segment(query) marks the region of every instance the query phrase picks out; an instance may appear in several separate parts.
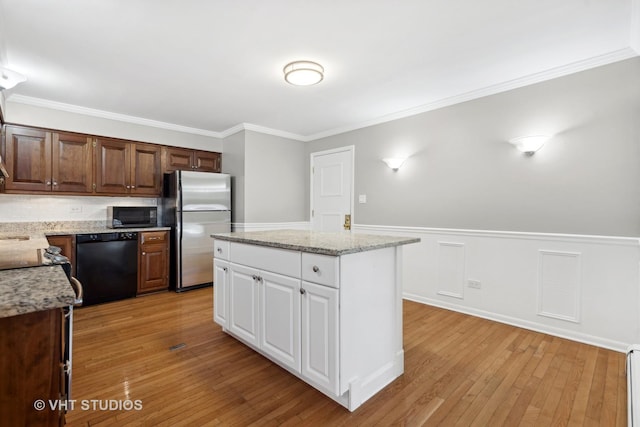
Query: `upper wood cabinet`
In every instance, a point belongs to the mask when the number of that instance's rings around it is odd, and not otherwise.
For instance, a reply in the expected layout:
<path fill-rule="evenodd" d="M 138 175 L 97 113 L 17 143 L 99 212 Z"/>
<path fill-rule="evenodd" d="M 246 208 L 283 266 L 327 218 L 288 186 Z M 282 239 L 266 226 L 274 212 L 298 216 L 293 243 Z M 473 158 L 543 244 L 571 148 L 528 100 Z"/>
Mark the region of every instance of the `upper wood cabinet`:
<path fill-rule="evenodd" d="M 4 187 L 7 192 L 45 192 L 92 193 L 92 151 L 91 138 L 84 135 L 58 132 L 52 132 L 36 129 L 11 126 L 7 126 L 5 132 L 5 159 L 9 176 Z"/>
<path fill-rule="evenodd" d="M 177 170 L 190 170 L 208 172 L 221 172 L 221 154 L 217 152 L 211 152 L 173 147 L 163 147 L 163 172 L 171 172 Z"/>
<path fill-rule="evenodd" d="M 136 143 L 113 139 L 97 138 L 96 143 L 96 193 L 142 195 L 159 195 L 161 190 L 161 147 L 152 144 Z"/>

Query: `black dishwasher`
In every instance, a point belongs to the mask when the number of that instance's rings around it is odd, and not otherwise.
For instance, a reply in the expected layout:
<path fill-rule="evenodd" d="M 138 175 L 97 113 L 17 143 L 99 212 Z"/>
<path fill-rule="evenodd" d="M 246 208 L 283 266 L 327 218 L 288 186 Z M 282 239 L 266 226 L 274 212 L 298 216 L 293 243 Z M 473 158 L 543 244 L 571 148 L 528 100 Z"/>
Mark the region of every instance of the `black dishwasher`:
<path fill-rule="evenodd" d="M 76 234 L 76 277 L 83 285 L 84 291 L 83 306 L 119 300 L 134 297 L 137 291 L 138 262 L 137 258 L 138 250 L 138 232 L 112 232 L 110 233 L 88 234 Z"/>

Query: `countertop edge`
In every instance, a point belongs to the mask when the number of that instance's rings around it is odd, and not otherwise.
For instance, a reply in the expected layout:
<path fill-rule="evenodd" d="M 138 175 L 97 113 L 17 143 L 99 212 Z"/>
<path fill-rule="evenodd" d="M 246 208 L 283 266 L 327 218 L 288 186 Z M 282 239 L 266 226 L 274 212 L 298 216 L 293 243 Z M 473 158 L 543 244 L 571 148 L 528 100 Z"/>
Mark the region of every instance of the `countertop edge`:
<path fill-rule="evenodd" d="M 212 234 L 209 236 L 215 239 L 239 243 L 249 244 L 280 249 L 291 250 L 330 256 L 338 256 L 398 246 L 420 242 L 420 238 L 402 238 L 402 240 L 365 245 L 346 249 L 338 250 L 314 246 L 308 246 L 252 239 L 241 237 L 217 234 Z"/>

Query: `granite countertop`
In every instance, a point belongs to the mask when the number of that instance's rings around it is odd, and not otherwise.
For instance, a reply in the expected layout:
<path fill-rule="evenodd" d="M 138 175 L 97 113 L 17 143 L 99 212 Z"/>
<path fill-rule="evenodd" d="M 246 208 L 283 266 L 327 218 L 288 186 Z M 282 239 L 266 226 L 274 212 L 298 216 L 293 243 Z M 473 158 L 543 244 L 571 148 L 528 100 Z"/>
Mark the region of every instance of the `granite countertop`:
<path fill-rule="evenodd" d="M 7 317 L 68 306 L 74 304 L 75 294 L 61 266 L 57 265 L 20 268 L 0 271 L 0 317 Z"/>
<path fill-rule="evenodd" d="M 237 242 L 312 253 L 336 256 L 420 242 L 420 238 L 412 238 L 397 236 L 361 234 L 350 232 L 321 232 L 298 230 L 270 230 L 264 231 L 238 232 L 215 234 L 210 235 L 215 239 Z"/>
<path fill-rule="evenodd" d="M 165 231 L 171 229 L 171 227 L 166 227 L 124 228 L 114 229 L 106 227 L 106 221 L 53 221 L 49 222 L 22 222 L 0 223 L 0 238 L 18 236 L 27 236 L 32 238 L 59 235 L 92 234 L 119 232 Z"/>

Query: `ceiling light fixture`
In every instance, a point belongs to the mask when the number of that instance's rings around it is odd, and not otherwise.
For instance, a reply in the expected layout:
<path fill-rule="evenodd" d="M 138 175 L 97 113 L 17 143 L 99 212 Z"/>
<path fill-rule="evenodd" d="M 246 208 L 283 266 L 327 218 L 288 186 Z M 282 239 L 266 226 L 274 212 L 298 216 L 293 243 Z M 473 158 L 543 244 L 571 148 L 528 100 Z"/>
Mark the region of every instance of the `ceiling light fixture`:
<path fill-rule="evenodd" d="M 4 67 L 0 67 L 0 90 L 4 90 L 13 88 L 13 87 L 22 82 L 26 81 L 26 77 L 23 75 L 17 72 Z"/>
<path fill-rule="evenodd" d="M 324 69 L 320 64 L 310 61 L 295 61 L 286 65 L 283 70 L 285 80 L 292 85 L 301 86 L 307 86 L 316 84 L 323 80 L 324 74 Z"/>
<path fill-rule="evenodd" d="M 545 135 L 531 135 L 529 136 L 524 136 L 511 139 L 509 143 L 513 144 L 519 150 L 523 152 L 527 155 L 532 156 L 536 152 L 541 149 L 551 136 Z"/>

